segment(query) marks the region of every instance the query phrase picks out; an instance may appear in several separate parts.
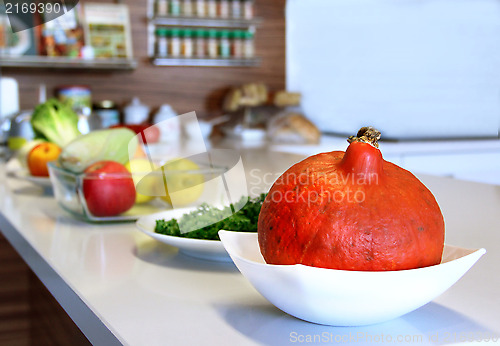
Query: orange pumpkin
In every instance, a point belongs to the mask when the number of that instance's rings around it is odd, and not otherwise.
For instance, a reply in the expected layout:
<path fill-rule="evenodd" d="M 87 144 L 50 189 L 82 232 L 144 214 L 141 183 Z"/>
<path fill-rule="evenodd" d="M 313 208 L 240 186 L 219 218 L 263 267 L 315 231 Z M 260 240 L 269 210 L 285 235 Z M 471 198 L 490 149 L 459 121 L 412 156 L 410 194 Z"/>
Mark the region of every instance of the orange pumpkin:
<path fill-rule="evenodd" d="M 433 195 L 412 173 L 383 159 L 378 146 L 380 132 L 370 127 L 361 128 L 356 137 L 352 136 L 348 140 L 350 144 L 345 152 L 337 151 L 314 155 L 292 166 L 274 183 L 262 206 L 258 222 L 258 236 L 261 252 L 267 264 L 301 264 L 318 267 L 348 270 L 371 271 L 398 270 L 424 267 L 440 263 L 444 244 L 444 220 L 440 209 Z"/>

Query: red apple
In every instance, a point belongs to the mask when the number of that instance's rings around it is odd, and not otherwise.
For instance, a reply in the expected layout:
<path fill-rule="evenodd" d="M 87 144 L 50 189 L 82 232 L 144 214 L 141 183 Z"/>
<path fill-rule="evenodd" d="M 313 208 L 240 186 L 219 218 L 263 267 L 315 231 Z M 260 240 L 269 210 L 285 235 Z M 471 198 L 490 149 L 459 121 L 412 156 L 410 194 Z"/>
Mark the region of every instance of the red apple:
<path fill-rule="evenodd" d="M 89 211 L 95 216 L 103 217 L 106 216 L 114 216 L 124 212 L 131 208 L 134 204 L 136 196 L 134 182 L 130 173 L 125 166 L 120 163 L 113 161 L 98 161 L 85 169 L 86 176 L 83 180 L 83 192 Z"/>

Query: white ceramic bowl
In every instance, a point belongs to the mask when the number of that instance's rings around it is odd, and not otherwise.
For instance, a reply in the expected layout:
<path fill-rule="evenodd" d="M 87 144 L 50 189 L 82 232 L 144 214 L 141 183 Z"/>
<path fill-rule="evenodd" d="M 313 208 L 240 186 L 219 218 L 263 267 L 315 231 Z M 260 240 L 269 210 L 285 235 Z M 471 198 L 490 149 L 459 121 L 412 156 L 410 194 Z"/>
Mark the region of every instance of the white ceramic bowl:
<path fill-rule="evenodd" d="M 195 206 L 191 208 L 182 208 L 169 210 L 140 217 L 136 222 L 136 226 L 140 231 L 161 242 L 178 248 L 180 252 L 186 255 L 200 259 L 221 262 L 231 262 L 231 259 L 222 244 L 219 240 L 214 240 L 196 239 L 164 235 L 155 232 L 156 220 L 162 219 L 169 220 L 175 218 L 179 219 L 183 215 L 197 209 Z"/>
<path fill-rule="evenodd" d="M 319 324 L 338 326 L 358 326 L 384 322 L 412 311 L 426 304 L 444 292 L 462 277 L 486 251 L 485 249 L 472 250 L 446 245 L 444 250 L 442 263 L 434 266 L 409 270 L 377 272 L 349 271 L 318 268 L 301 265 L 270 265 L 265 263 L 259 248 L 257 234 L 220 231 L 219 235 L 225 248 L 240 271 L 267 300 L 283 311 L 300 319 Z"/>

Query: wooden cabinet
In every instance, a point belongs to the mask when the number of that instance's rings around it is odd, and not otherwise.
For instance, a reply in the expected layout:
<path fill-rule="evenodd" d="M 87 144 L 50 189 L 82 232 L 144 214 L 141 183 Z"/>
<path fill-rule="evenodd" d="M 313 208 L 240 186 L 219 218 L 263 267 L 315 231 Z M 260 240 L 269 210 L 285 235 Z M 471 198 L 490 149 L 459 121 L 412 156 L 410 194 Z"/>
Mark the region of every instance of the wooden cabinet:
<path fill-rule="evenodd" d="M 32 345 L 91 345 L 88 340 L 38 278 L 29 268 L 0 231 L 0 344 L 17 346 Z"/>

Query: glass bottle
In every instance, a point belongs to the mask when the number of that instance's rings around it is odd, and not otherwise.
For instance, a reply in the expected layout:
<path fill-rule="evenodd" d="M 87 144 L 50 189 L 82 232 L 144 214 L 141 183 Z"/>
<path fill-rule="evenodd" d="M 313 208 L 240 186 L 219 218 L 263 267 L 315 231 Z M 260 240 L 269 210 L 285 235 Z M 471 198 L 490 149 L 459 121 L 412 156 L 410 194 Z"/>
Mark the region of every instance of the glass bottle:
<path fill-rule="evenodd" d="M 170 0 L 170 4 L 169 13 L 171 16 L 179 16 L 180 14 L 180 0 Z"/>
<path fill-rule="evenodd" d="M 206 48 L 205 41 L 205 30 L 201 29 L 197 29 L 195 32 L 195 53 L 196 57 L 201 58 L 205 57 L 206 55 L 206 51 L 205 46 Z"/>
<path fill-rule="evenodd" d="M 210 18 L 214 18 L 217 17 L 217 4 L 216 0 L 206 0 L 206 16 Z"/>
<path fill-rule="evenodd" d="M 206 32 L 207 36 L 207 40 L 206 45 L 208 56 L 211 58 L 216 58 L 218 55 L 217 33 L 217 31 L 212 29 L 207 31 Z"/>
<path fill-rule="evenodd" d="M 170 56 L 175 57 L 179 57 L 181 53 L 181 49 L 180 30 L 177 28 L 172 28 L 170 31 L 169 39 L 170 43 L 170 48 L 169 50 Z"/>
<path fill-rule="evenodd" d="M 195 13 L 197 17 L 205 17 L 206 15 L 206 11 L 205 0 L 196 0 Z"/>
<path fill-rule="evenodd" d="M 242 17 L 245 19 L 249 20 L 253 18 L 254 16 L 254 0 L 243 0 L 242 9 Z"/>
<path fill-rule="evenodd" d="M 157 28 L 155 32 L 156 34 L 156 56 L 159 57 L 167 57 L 168 53 L 168 38 L 167 40 L 168 30 L 165 28 Z"/>
<path fill-rule="evenodd" d="M 98 102 L 93 105 L 93 113 L 97 114 L 101 120 L 101 124 L 102 128 L 108 128 L 114 125 L 118 125 L 120 122 L 120 113 L 118 108 L 114 102 L 110 100 L 105 100 Z"/>
<path fill-rule="evenodd" d="M 193 55 L 193 49 L 192 30 L 190 29 L 185 29 L 181 31 L 182 41 L 182 56 L 186 58 L 191 58 Z"/>
<path fill-rule="evenodd" d="M 230 50 L 229 32 L 226 30 L 221 30 L 223 31 L 219 31 L 218 35 L 219 41 L 219 56 L 222 58 L 226 58 L 230 57 L 230 53 L 231 49 Z"/>
<path fill-rule="evenodd" d="M 243 55 L 243 50 L 242 37 L 243 33 L 240 31 L 233 31 L 230 36 L 231 42 L 231 57 L 237 58 L 241 58 Z"/>
<path fill-rule="evenodd" d="M 192 0 L 183 0 L 182 5 L 182 16 L 191 17 L 193 14 L 193 5 Z"/>
<path fill-rule="evenodd" d="M 218 17 L 223 18 L 229 18 L 230 8 L 230 4 L 229 0 L 218 0 Z"/>
<path fill-rule="evenodd" d="M 246 58 L 253 58 L 254 56 L 254 35 L 253 33 L 249 31 L 245 31 L 243 34 L 243 56 Z"/>
<path fill-rule="evenodd" d="M 241 1 L 239 0 L 231 0 L 231 17 L 234 18 L 241 18 Z"/>
<path fill-rule="evenodd" d="M 166 0 L 157 0 L 156 5 L 156 15 L 159 16 L 167 16 L 168 14 L 168 1 Z"/>

